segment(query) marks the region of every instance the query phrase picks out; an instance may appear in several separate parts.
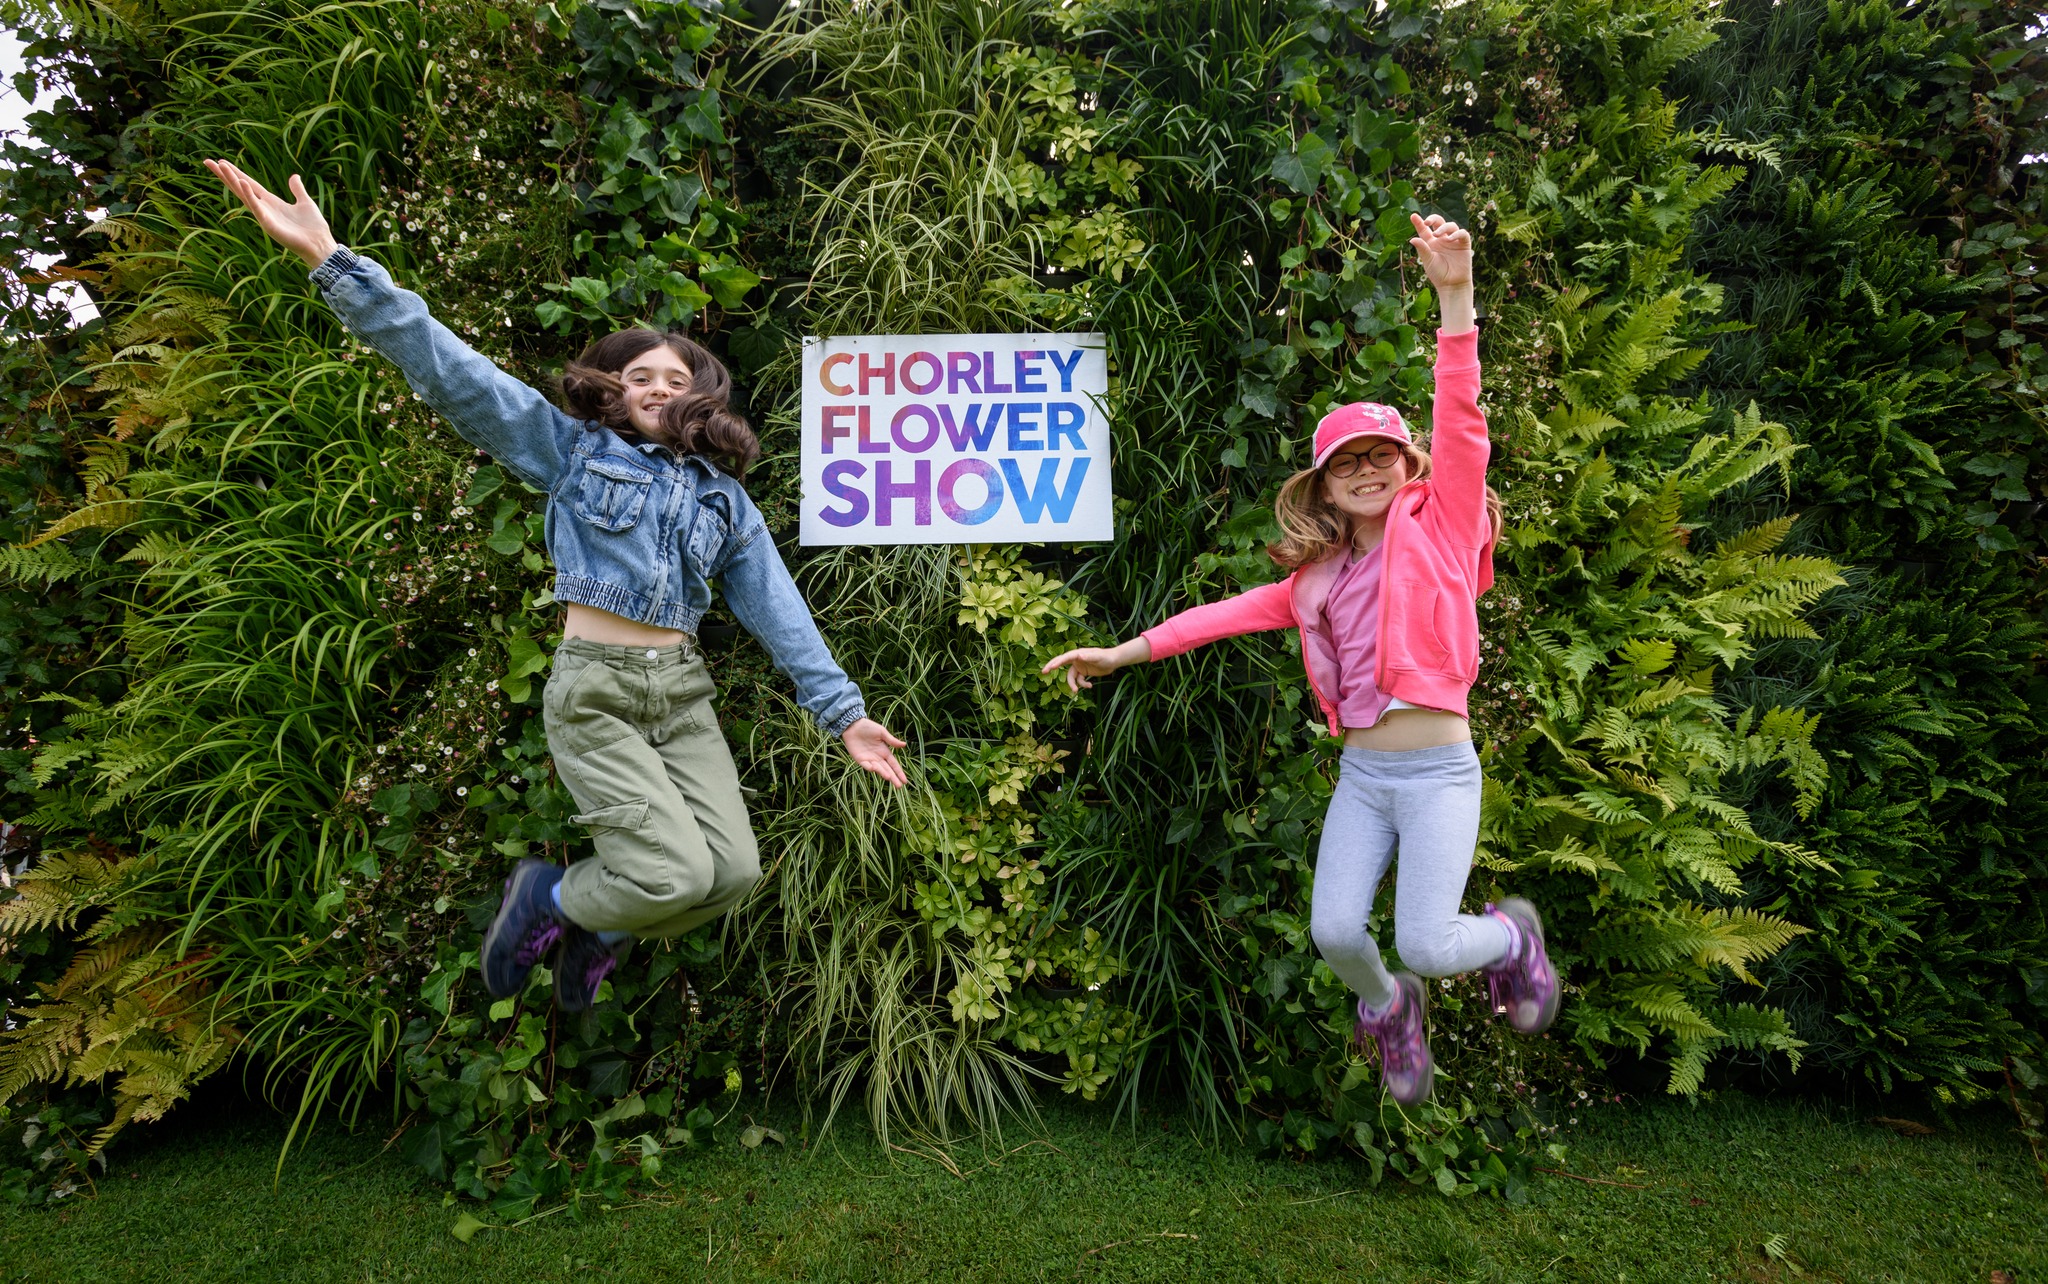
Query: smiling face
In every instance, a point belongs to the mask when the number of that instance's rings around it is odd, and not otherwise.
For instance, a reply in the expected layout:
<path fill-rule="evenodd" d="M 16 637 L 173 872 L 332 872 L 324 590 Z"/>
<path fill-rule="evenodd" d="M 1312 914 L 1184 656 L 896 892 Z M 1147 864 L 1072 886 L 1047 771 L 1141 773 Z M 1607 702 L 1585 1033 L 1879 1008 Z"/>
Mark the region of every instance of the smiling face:
<path fill-rule="evenodd" d="M 619 374 L 623 389 L 623 399 L 630 425 L 643 435 L 653 435 L 659 425 L 661 409 L 671 400 L 689 392 L 692 381 L 690 368 L 681 356 L 664 342 L 654 346 L 632 359 Z"/>
<path fill-rule="evenodd" d="M 1384 437 L 1362 437 L 1341 445 L 1325 463 L 1322 480 L 1325 498 L 1351 521 L 1354 529 L 1361 523 L 1383 523 L 1396 490 L 1411 477 L 1411 462 L 1398 444 Z"/>

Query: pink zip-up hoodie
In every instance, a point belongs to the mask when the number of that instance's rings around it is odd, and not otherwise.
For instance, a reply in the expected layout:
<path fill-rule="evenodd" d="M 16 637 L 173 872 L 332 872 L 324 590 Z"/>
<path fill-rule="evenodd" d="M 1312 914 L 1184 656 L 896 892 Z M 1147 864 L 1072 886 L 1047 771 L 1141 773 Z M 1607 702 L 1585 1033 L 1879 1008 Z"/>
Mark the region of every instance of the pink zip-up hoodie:
<path fill-rule="evenodd" d="M 1388 512 L 1383 547 L 1376 684 L 1380 691 L 1411 704 L 1468 715 L 1468 695 L 1478 671 L 1480 645 L 1475 600 L 1491 586 L 1493 537 L 1485 506 L 1485 471 L 1490 449 L 1485 419 L 1477 404 L 1480 377 L 1476 328 L 1459 334 L 1438 333 L 1430 478 L 1401 486 Z M 1337 652 L 1322 610 L 1345 559 L 1340 552 L 1300 568 L 1284 580 L 1175 615 L 1144 633 L 1155 661 L 1231 636 L 1278 628 L 1298 627 L 1308 676 L 1334 735 L 1342 732 L 1334 696 L 1338 688 Z"/>

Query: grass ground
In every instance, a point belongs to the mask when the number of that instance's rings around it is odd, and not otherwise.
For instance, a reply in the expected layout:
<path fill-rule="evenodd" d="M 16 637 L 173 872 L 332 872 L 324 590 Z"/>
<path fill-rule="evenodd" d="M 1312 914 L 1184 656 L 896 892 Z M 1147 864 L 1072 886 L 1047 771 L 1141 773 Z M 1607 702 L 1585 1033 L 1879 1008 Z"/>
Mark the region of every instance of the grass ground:
<path fill-rule="evenodd" d="M 575 1223 L 563 1215 L 458 1242 L 449 1231 L 459 1213 L 369 1138 L 319 1138 L 271 1183 L 281 1125 L 246 1109 L 197 1112 L 126 1151 L 92 1197 L 0 1219 L 0 1280 L 93 1281 L 973 1280 L 1462 1281 L 1939 1281 L 2048 1280 L 2048 1198 L 2006 1116 L 1987 1109 L 1931 1136 L 1900 1137 L 1840 1107 L 1727 1096 L 1697 1108 L 1657 1100 L 1590 1113 L 1572 1138 L 1574 1171 L 1597 1182 L 1549 1178 L 1540 1206 L 1512 1209 L 1492 1200 L 1451 1201 L 1404 1185 L 1372 1187 L 1352 1162 L 1294 1163 L 1201 1144 L 1172 1117 L 1112 1128 L 1102 1115 L 1060 1104 L 1037 1132 L 1008 1136 L 1008 1151 L 956 1150 L 953 1171 L 931 1158 L 883 1150 L 864 1129 L 844 1125 L 812 1148 L 730 1144 L 672 1167 L 664 1198 Z"/>

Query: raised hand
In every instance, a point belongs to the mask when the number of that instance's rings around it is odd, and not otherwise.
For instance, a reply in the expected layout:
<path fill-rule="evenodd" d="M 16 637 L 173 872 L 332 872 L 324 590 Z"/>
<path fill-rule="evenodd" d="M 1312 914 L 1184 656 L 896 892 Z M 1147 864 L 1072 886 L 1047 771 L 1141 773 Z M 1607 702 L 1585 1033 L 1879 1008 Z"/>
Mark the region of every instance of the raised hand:
<path fill-rule="evenodd" d="M 1130 664 L 1150 660 L 1151 644 L 1141 637 L 1112 648 L 1081 648 L 1068 651 L 1047 662 L 1040 672 L 1048 675 L 1064 668 L 1069 690 L 1075 693 L 1093 686 L 1091 678 L 1104 676 Z"/>
<path fill-rule="evenodd" d="M 205 164 L 243 203 L 266 233 L 280 245 L 298 256 L 310 267 L 317 267 L 331 255 L 338 245 L 325 219 L 296 174 L 289 176 L 289 188 L 295 200 L 287 203 L 231 163 L 221 160 L 205 160 Z"/>
<path fill-rule="evenodd" d="M 1439 293 L 1472 286 L 1473 278 L 1472 238 L 1468 231 L 1438 215 L 1411 214 L 1411 222 L 1418 234 L 1409 241 L 1415 247 L 1425 274 Z"/>
<path fill-rule="evenodd" d="M 842 733 L 843 743 L 856 764 L 888 781 L 896 788 L 903 788 L 907 782 L 906 772 L 892 750 L 905 747 L 906 743 L 892 734 L 880 723 L 870 718 L 861 718 Z"/>

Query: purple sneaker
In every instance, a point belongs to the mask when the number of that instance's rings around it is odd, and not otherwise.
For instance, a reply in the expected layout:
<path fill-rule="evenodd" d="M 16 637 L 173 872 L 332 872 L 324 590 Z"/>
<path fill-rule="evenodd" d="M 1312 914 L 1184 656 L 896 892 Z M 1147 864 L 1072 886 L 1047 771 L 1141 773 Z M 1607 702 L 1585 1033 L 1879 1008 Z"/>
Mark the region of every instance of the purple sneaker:
<path fill-rule="evenodd" d="M 631 950 L 631 935 L 595 932 L 571 925 L 566 930 L 555 972 L 555 1000 L 558 1010 L 569 1013 L 583 1012 L 593 1006 L 601 984 Z"/>
<path fill-rule="evenodd" d="M 553 903 L 553 890 L 564 874 L 560 867 L 538 859 L 521 859 L 506 881 L 502 904 L 484 936 L 481 965 L 486 988 L 493 997 L 511 997 L 522 990 L 532 969 L 556 945 L 568 924 L 561 918 Z"/>
<path fill-rule="evenodd" d="M 1381 1056 L 1383 1081 L 1392 1098 L 1401 1106 L 1412 1106 L 1427 1098 L 1433 1090 L 1434 1064 L 1427 1037 L 1426 988 L 1414 973 L 1404 972 L 1394 975 L 1395 997 L 1388 1010 L 1376 1014 L 1360 999 L 1353 1039 L 1362 1048 L 1366 1037 L 1376 1040 Z"/>
<path fill-rule="evenodd" d="M 1495 1014 L 1505 1015 L 1512 1028 L 1523 1034 L 1539 1034 L 1552 1024 L 1560 1001 L 1560 984 L 1547 956 L 1541 917 L 1529 901 L 1516 897 L 1486 907 L 1486 913 L 1508 926 L 1512 945 L 1508 956 L 1486 971 Z"/>

